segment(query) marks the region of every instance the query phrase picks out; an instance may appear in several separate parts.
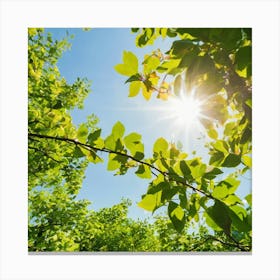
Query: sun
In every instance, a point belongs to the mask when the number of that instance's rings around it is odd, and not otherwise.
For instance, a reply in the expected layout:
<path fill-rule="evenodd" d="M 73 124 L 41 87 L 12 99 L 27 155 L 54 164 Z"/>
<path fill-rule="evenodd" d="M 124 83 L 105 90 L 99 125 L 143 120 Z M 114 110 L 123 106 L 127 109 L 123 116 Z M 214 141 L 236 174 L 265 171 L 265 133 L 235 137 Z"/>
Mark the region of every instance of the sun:
<path fill-rule="evenodd" d="M 198 99 L 195 98 L 195 90 L 194 90 L 188 94 L 182 89 L 180 92 L 179 96 L 172 96 L 169 100 L 169 105 L 167 109 L 169 116 L 169 118 L 175 122 L 176 126 L 180 127 L 182 129 L 189 129 L 198 125 L 199 123 L 199 118 L 201 115 L 201 106 L 202 102 Z"/>
<path fill-rule="evenodd" d="M 192 95 L 186 96 L 180 95 L 182 96 L 170 98 L 170 107 L 169 111 L 171 112 L 171 116 L 180 126 L 184 126 L 189 127 L 196 124 L 200 115 L 201 109 L 199 100 L 195 99 Z"/>

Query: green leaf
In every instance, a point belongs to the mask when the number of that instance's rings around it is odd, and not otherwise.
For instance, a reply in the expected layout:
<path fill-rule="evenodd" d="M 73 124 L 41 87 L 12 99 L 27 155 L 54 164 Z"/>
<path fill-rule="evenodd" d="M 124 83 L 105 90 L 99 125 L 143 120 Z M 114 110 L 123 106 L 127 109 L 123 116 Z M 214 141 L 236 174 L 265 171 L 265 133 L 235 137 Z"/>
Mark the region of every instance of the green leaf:
<path fill-rule="evenodd" d="M 244 164 L 250 168 L 252 168 L 252 158 L 248 156 L 244 155 L 242 157 L 242 161 Z"/>
<path fill-rule="evenodd" d="M 124 135 L 125 129 L 125 128 L 122 123 L 118 121 L 113 127 L 112 130 L 112 134 L 115 140 L 119 139 Z"/>
<path fill-rule="evenodd" d="M 151 56 L 143 62 L 144 66 L 144 71 L 145 73 L 149 73 L 155 70 L 156 70 L 156 69 L 160 64 L 160 58 L 153 55 Z"/>
<path fill-rule="evenodd" d="M 114 154 L 109 154 L 107 168 L 108 171 L 113 171 L 120 168 L 121 164 L 122 163 L 117 160 L 117 156 Z"/>
<path fill-rule="evenodd" d="M 172 201 L 170 201 L 168 207 L 168 214 L 173 225 L 176 230 L 176 231 L 181 232 L 183 229 L 185 225 L 185 213 L 181 206 L 178 204 Z"/>
<path fill-rule="evenodd" d="M 81 124 L 78 129 L 77 132 L 77 137 L 80 142 L 85 143 L 87 138 L 88 130 L 86 125 L 85 124 Z"/>
<path fill-rule="evenodd" d="M 133 97 L 137 96 L 140 90 L 141 86 L 141 82 L 137 81 L 134 81 L 130 83 L 129 90 L 129 97 Z"/>
<path fill-rule="evenodd" d="M 209 164 L 215 166 L 221 166 L 219 165 L 223 162 L 224 158 L 224 154 L 223 153 L 218 151 L 218 152 L 213 153 L 210 159 Z"/>
<path fill-rule="evenodd" d="M 132 133 L 124 137 L 124 141 L 125 145 L 129 150 L 132 156 L 138 160 L 140 160 L 144 158 L 144 146 L 141 142 L 141 135 L 136 133 Z"/>
<path fill-rule="evenodd" d="M 228 189 L 226 185 L 222 185 L 220 186 L 216 186 L 213 191 L 212 196 L 218 199 L 222 199 L 226 197 L 228 194 Z"/>
<path fill-rule="evenodd" d="M 163 153 L 167 151 L 168 147 L 168 142 L 163 138 L 159 138 L 159 140 L 158 138 L 154 144 L 153 151 L 153 152 L 159 154 L 160 154 L 161 151 Z"/>
<path fill-rule="evenodd" d="M 234 167 L 238 166 L 241 162 L 241 158 L 240 155 L 238 155 L 230 153 L 226 158 L 222 164 L 223 167 Z"/>
<path fill-rule="evenodd" d="M 191 173 L 193 178 L 195 179 L 199 178 L 203 176 L 206 170 L 206 165 L 204 164 L 200 164 L 198 165 L 189 167 L 191 168 Z"/>
<path fill-rule="evenodd" d="M 245 198 L 249 205 L 252 207 L 252 194 L 248 194 Z"/>
<path fill-rule="evenodd" d="M 139 134 L 134 132 L 129 134 L 125 137 L 124 138 L 124 142 L 126 146 L 130 149 L 131 148 L 133 148 L 133 146 L 140 143 L 141 141 L 142 136 Z"/>
<path fill-rule="evenodd" d="M 172 54 L 178 57 L 182 57 L 185 53 L 193 49 L 195 46 L 191 40 L 185 39 L 183 40 L 178 40 L 173 42 L 172 47 Z"/>
<path fill-rule="evenodd" d="M 213 127 L 211 130 L 210 128 L 207 132 L 208 136 L 213 139 L 217 139 L 218 137 L 218 133 Z"/>
<path fill-rule="evenodd" d="M 149 167 L 143 164 L 141 164 L 138 169 L 135 173 L 137 176 L 143 179 L 150 179 L 152 176 L 151 171 Z"/>
<path fill-rule="evenodd" d="M 87 155 L 87 159 L 91 162 L 97 164 L 95 163 L 103 162 L 103 159 L 98 156 L 95 152 L 91 151 L 89 151 Z"/>
<path fill-rule="evenodd" d="M 128 79 L 125 81 L 125 83 L 137 81 L 141 81 L 141 76 L 138 72 L 137 74 L 133 75 Z"/>
<path fill-rule="evenodd" d="M 204 214 L 203 214 L 205 218 L 206 222 L 207 225 L 215 231 L 222 231 L 223 229 L 216 224 L 213 220 L 207 213 L 208 212 L 204 212 Z"/>
<path fill-rule="evenodd" d="M 216 176 L 223 173 L 224 172 L 219 169 L 220 168 L 212 167 L 211 167 L 211 169 L 205 173 L 203 177 L 210 180 L 214 179 Z"/>
<path fill-rule="evenodd" d="M 146 194 L 138 204 L 138 206 L 148 211 L 153 211 L 158 208 L 161 204 L 161 191 L 158 192 L 153 194 Z"/>
<path fill-rule="evenodd" d="M 115 150 L 116 148 L 116 142 L 113 135 L 109 135 L 105 140 L 104 143 L 105 147 L 111 150 Z"/>
<path fill-rule="evenodd" d="M 228 123 L 225 125 L 224 134 L 224 135 L 229 136 L 233 135 L 232 134 L 233 129 L 235 128 L 237 124 L 234 122 L 230 122 L 232 123 Z"/>
<path fill-rule="evenodd" d="M 194 51 L 187 53 L 183 56 L 178 66 L 178 68 L 186 68 L 190 66 L 198 54 L 199 52 L 198 50 L 194 50 Z"/>
<path fill-rule="evenodd" d="M 76 146 L 74 152 L 73 156 L 77 158 L 84 157 L 85 155 L 80 148 L 81 147 Z"/>
<path fill-rule="evenodd" d="M 247 221 L 247 213 L 245 209 L 240 206 L 235 205 L 227 209 L 230 217 L 232 221 L 233 226 L 239 231 L 242 232 L 247 232 L 251 230 L 251 226 L 250 225 Z"/>
<path fill-rule="evenodd" d="M 150 80 L 147 80 L 142 83 L 141 84 L 142 94 L 145 99 L 148 100 L 150 99 L 152 94 L 152 90 L 148 89 L 151 85 L 152 86 L 151 82 L 148 81 Z"/>
<path fill-rule="evenodd" d="M 216 150 L 221 152 L 226 155 L 227 153 L 228 155 L 228 150 L 229 148 L 225 141 L 221 140 L 219 140 L 213 143 L 212 144 L 212 145 L 215 149 Z"/>
<path fill-rule="evenodd" d="M 235 195 L 233 194 L 230 195 L 224 199 L 223 200 L 223 201 L 225 204 L 230 206 L 233 205 L 238 204 L 236 203 L 241 203 L 241 199 Z"/>
<path fill-rule="evenodd" d="M 137 73 L 138 67 L 138 59 L 132 52 L 128 51 L 124 51 L 123 54 L 123 60 L 124 64 L 129 65 L 130 68 L 133 69 L 134 73 Z"/>
<path fill-rule="evenodd" d="M 114 68 L 119 74 L 127 76 L 131 76 L 131 71 L 126 65 L 122 64 L 118 64 L 114 66 Z"/>
<path fill-rule="evenodd" d="M 186 178 L 190 175 L 191 175 L 191 170 L 186 161 L 182 160 L 181 162 L 180 160 L 180 169 L 185 179 Z"/>
<path fill-rule="evenodd" d="M 138 73 L 138 60 L 136 56 L 131 52 L 127 51 L 124 51 L 123 54 L 123 64 L 117 64 L 114 68 L 118 73 L 127 76 L 131 76 Z"/>
<path fill-rule="evenodd" d="M 159 73 L 166 72 L 169 74 L 174 74 L 171 72 L 175 71 L 176 72 L 177 67 L 180 61 L 179 59 L 171 59 L 167 61 L 164 61 L 161 65 L 157 67 L 157 70 Z"/>
<path fill-rule="evenodd" d="M 235 56 L 235 61 L 238 70 L 242 70 L 248 66 L 252 61 L 252 47 L 250 46 L 246 46 L 241 48 L 237 51 L 237 52 Z"/>
<path fill-rule="evenodd" d="M 220 35 L 217 39 L 220 40 L 223 45 L 227 51 L 229 51 L 236 48 L 238 46 L 239 42 L 242 38 L 241 28 L 224 28 Z"/>
<path fill-rule="evenodd" d="M 219 201 L 216 200 L 214 205 L 210 207 L 205 209 L 210 218 L 221 228 L 223 229 L 226 234 L 230 234 L 231 222 L 232 222 L 228 212 L 229 207 L 223 203 Z"/>
<path fill-rule="evenodd" d="M 96 140 L 100 137 L 101 133 L 101 129 L 97 129 L 99 130 L 96 130 L 88 135 L 87 140 L 87 142 L 91 145 L 93 145 Z"/>

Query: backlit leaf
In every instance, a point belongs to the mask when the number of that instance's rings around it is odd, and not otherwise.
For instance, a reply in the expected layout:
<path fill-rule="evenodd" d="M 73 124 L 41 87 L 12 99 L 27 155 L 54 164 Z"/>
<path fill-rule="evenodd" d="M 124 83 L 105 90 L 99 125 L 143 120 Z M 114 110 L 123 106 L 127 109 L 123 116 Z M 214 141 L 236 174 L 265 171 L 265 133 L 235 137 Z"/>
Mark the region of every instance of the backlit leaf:
<path fill-rule="evenodd" d="M 226 234 L 230 234 L 231 223 L 232 223 L 231 219 L 228 212 L 229 207 L 225 205 L 225 204 L 221 202 L 216 200 L 214 205 L 210 207 L 205 209 L 210 218 L 221 228 L 223 229 Z"/>
<path fill-rule="evenodd" d="M 224 158 L 224 154 L 223 153 L 218 151 L 219 152 L 216 152 L 212 155 L 210 159 L 209 164 L 215 166 L 221 166 L 219 165 L 223 162 Z"/>
<path fill-rule="evenodd" d="M 78 158 L 86 156 L 85 155 L 82 151 L 78 146 L 77 146 L 76 145 L 74 152 L 74 157 Z"/>
<path fill-rule="evenodd" d="M 252 207 L 252 194 L 248 194 L 245 198 L 249 205 Z"/>
<path fill-rule="evenodd" d="M 113 127 L 112 130 L 112 134 L 115 140 L 119 139 L 120 138 L 124 135 L 125 129 L 125 128 L 122 123 L 118 121 Z"/>
<path fill-rule="evenodd" d="M 149 167 L 143 164 L 141 164 L 135 173 L 138 177 L 145 179 L 150 179 L 152 176 L 151 171 Z"/>
<path fill-rule="evenodd" d="M 124 51 L 123 54 L 123 61 L 125 65 L 127 65 L 130 70 L 132 74 L 132 75 L 138 72 L 138 59 L 132 52 L 128 51 Z"/>
<path fill-rule="evenodd" d="M 148 211 L 153 211 L 158 207 L 160 206 L 161 202 L 161 191 L 153 194 L 146 194 L 138 204 L 138 206 Z"/>
<path fill-rule="evenodd" d="M 129 97 L 133 97 L 137 96 L 140 90 L 141 86 L 141 82 L 139 81 L 133 81 L 135 82 L 131 82 L 129 86 Z"/>
<path fill-rule="evenodd" d="M 163 138 L 159 138 L 159 140 L 158 138 L 154 144 L 153 151 L 153 152 L 159 154 L 161 152 L 166 152 L 168 148 L 168 142 Z"/>
<path fill-rule="evenodd" d="M 172 201 L 170 201 L 168 207 L 168 214 L 175 229 L 179 232 L 181 232 L 183 229 L 185 225 L 185 215 L 184 211 L 180 205 Z"/>
<path fill-rule="evenodd" d="M 96 130 L 88 135 L 87 140 L 88 143 L 92 145 L 92 143 L 93 145 L 95 141 L 99 138 L 101 133 L 101 129 L 97 129 L 99 130 Z"/>
<path fill-rule="evenodd" d="M 226 197 L 228 194 L 228 189 L 226 185 L 222 185 L 220 186 L 216 186 L 214 189 L 212 194 L 213 196 L 214 197 L 218 199 L 222 199 Z"/>
<path fill-rule="evenodd" d="M 80 142 L 85 143 L 87 138 L 88 130 L 86 125 L 85 124 L 81 124 L 78 129 L 77 133 L 77 137 Z"/>
<path fill-rule="evenodd" d="M 244 155 L 242 157 L 242 162 L 247 166 L 250 168 L 252 167 L 252 158 L 248 156 Z"/>
<path fill-rule="evenodd" d="M 180 169 L 184 177 L 185 178 L 187 178 L 190 174 L 191 176 L 191 170 L 187 163 L 185 162 L 187 161 L 182 160 L 184 161 L 180 161 Z"/>
<path fill-rule="evenodd" d="M 234 167 L 238 166 L 241 162 L 241 158 L 240 155 L 238 155 L 230 153 L 226 158 L 222 164 L 223 167 Z"/>
<path fill-rule="evenodd" d="M 121 164 L 116 158 L 116 155 L 114 154 L 109 154 L 107 168 L 108 171 L 113 171 L 119 168 L 120 168 Z"/>

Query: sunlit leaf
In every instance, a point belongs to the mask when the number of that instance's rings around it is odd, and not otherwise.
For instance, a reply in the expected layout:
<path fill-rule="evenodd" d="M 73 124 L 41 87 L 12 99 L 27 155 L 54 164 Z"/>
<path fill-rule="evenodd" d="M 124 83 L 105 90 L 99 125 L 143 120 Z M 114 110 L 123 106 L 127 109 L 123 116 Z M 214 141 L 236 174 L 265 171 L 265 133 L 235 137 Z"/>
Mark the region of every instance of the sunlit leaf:
<path fill-rule="evenodd" d="M 112 134 L 115 140 L 119 139 L 120 138 L 124 135 L 125 129 L 124 125 L 120 122 L 119 121 L 113 126 L 112 130 Z"/>
<path fill-rule="evenodd" d="M 228 210 L 229 215 L 232 221 L 233 225 L 238 231 L 243 232 L 247 232 L 251 230 L 251 227 L 246 218 L 247 216 L 246 210 L 240 206 L 234 205 L 235 206 L 231 206 Z"/>
<path fill-rule="evenodd" d="M 131 82 L 129 88 L 129 97 L 133 97 L 137 96 L 140 90 L 141 86 L 141 82 L 137 81 L 133 81 L 135 82 Z"/>
<path fill-rule="evenodd" d="M 82 151 L 78 146 L 76 146 L 74 151 L 74 155 L 73 153 L 74 157 L 78 158 L 86 156 L 85 155 Z"/>
<path fill-rule="evenodd" d="M 100 137 L 101 133 L 101 129 L 97 129 L 99 130 L 96 130 L 88 135 L 87 140 L 88 143 L 90 144 L 94 144 L 95 141 Z"/>
<path fill-rule="evenodd" d="M 185 178 L 188 178 L 189 175 L 191 175 L 191 170 L 186 161 L 182 160 L 184 161 L 180 161 L 180 168 L 182 173 Z"/>
<path fill-rule="evenodd" d="M 104 143 L 105 147 L 111 150 L 115 150 L 116 148 L 116 143 L 115 139 L 113 135 L 109 135 L 104 141 Z"/>
<path fill-rule="evenodd" d="M 168 142 L 163 138 L 159 138 L 159 140 L 158 138 L 154 144 L 153 151 L 153 152 L 159 154 L 162 152 L 166 152 L 168 148 Z"/>
<path fill-rule="evenodd" d="M 249 205 L 252 207 L 252 194 L 248 194 L 245 198 Z"/>
<path fill-rule="evenodd" d="M 222 185 L 220 186 L 216 186 L 214 189 L 212 194 L 213 196 L 214 197 L 218 199 L 222 199 L 226 197 L 228 194 L 228 189 L 226 185 Z"/>
<path fill-rule="evenodd" d="M 183 229 L 185 225 L 185 215 L 184 211 L 180 205 L 172 201 L 170 201 L 168 207 L 168 214 L 175 229 L 179 232 L 181 232 Z"/>
<path fill-rule="evenodd" d="M 217 139 L 218 137 L 218 133 L 213 127 L 211 130 L 210 128 L 207 132 L 208 136 L 213 139 Z"/>
<path fill-rule="evenodd" d="M 142 82 L 141 86 L 142 90 L 142 94 L 145 99 L 148 100 L 150 99 L 152 94 L 152 90 L 148 90 L 146 86 L 146 84 L 145 86 Z"/>
<path fill-rule="evenodd" d="M 83 143 L 86 142 L 88 131 L 87 126 L 84 124 L 82 124 L 78 129 L 77 133 L 77 137 L 79 141 Z"/>
<path fill-rule="evenodd" d="M 224 159 L 224 155 L 223 153 L 218 151 L 218 152 L 213 153 L 210 159 L 209 164 L 215 166 L 220 166 Z"/>
<path fill-rule="evenodd" d="M 243 155 L 242 157 L 242 161 L 244 164 L 250 168 L 252 167 L 252 158 L 249 156 Z"/>
<path fill-rule="evenodd" d="M 207 179 L 213 179 L 218 175 L 223 173 L 223 171 L 218 168 L 214 167 L 211 167 L 211 170 L 207 170 L 206 168 L 206 172 L 203 177 Z"/>
<path fill-rule="evenodd" d="M 221 202 L 216 200 L 214 205 L 210 207 L 205 209 L 210 218 L 221 228 L 223 229 L 226 234 L 230 234 L 231 223 L 232 223 L 231 219 L 228 212 L 229 207 L 225 205 L 225 204 Z"/>
<path fill-rule="evenodd" d="M 143 164 L 141 164 L 135 173 L 137 176 L 143 179 L 150 179 L 152 176 L 151 171 L 149 167 Z"/>
<path fill-rule="evenodd" d="M 241 162 L 241 158 L 240 155 L 238 155 L 230 153 L 226 158 L 222 164 L 223 167 L 234 167 L 238 166 Z"/>
<path fill-rule="evenodd" d="M 138 204 L 138 206 L 148 211 L 153 211 L 158 207 L 160 206 L 161 202 L 161 191 L 153 194 L 149 194 L 145 195 L 142 199 Z"/>

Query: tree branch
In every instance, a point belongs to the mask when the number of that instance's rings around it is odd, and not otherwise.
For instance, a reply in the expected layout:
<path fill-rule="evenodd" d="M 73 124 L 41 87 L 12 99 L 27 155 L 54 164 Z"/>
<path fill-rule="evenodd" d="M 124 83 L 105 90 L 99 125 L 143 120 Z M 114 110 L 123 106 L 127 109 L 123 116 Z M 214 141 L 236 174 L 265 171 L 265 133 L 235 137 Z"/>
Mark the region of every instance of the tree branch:
<path fill-rule="evenodd" d="M 168 177 L 168 180 L 177 183 L 177 184 L 193 190 L 193 191 L 198 192 L 207 197 L 215 201 L 220 201 L 214 197 L 210 194 L 191 185 L 186 182 L 179 181 L 173 178 L 172 179 L 172 175 L 176 175 L 177 174 L 172 174 L 168 172 L 165 172 L 159 169 L 153 165 L 147 162 L 140 160 L 137 159 L 130 155 L 118 151 L 114 151 L 107 148 L 99 148 L 92 146 L 88 144 L 82 143 L 76 140 L 63 137 L 43 135 L 40 134 L 30 133 L 28 135 L 29 138 L 34 139 L 32 138 L 50 139 L 58 141 L 62 141 L 70 143 L 76 145 L 81 146 L 89 150 L 96 152 L 96 151 L 105 152 L 110 154 L 114 154 L 123 156 L 133 160 L 134 161 L 140 164 L 142 164 L 147 166 L 152 169 L 151 170 L 154 175 L 157 176 L 153 171 L 156 171 L 161 174 L 165 177 Z M 242 251 L 249 251 L 249 249 L 246 249 L 242 246 L 229 234 L 224 231 L 225 233 L 235 244 L 226 243 L 223 241 L 216 239 L 218 241 L 224 244 L 224 245 L 228 245 L 233 246 L 238 248 Z"/>
<path fill-rule="evenodd" d="M 30 138 L 36 137 L 34 138 L 50 139 L 60 141 L 69 142 L 69 143 L 81 146 L 96 152 L 97 151 L 123 156 L 133 160 L 134 161 L 147 166 L 153 170 L 154 170 L 161 174 L 165 177 L 168 177 L 168 180 L 184 186 L 191 189 L 196 192 L 198 192 L 207 197 L 211 199 L 216 200 L 212 195 L 205 192 L 191 185 L 186 182 L 179 181 L 175 179 L 172 178 L 172 175 L 176 175 L 171 173 L 162 171 L 153 165 L 147 162 L 140 160 L 139 160 L 132 156 L 122 152 L 116 151 L 111 150 L 107 148 L 99 148 L 92 146 L 88 144 L 82 143 L 76 140 L 63 137 L 44 135 L 32 133 L 29 133 L 28 136 Z"/>

